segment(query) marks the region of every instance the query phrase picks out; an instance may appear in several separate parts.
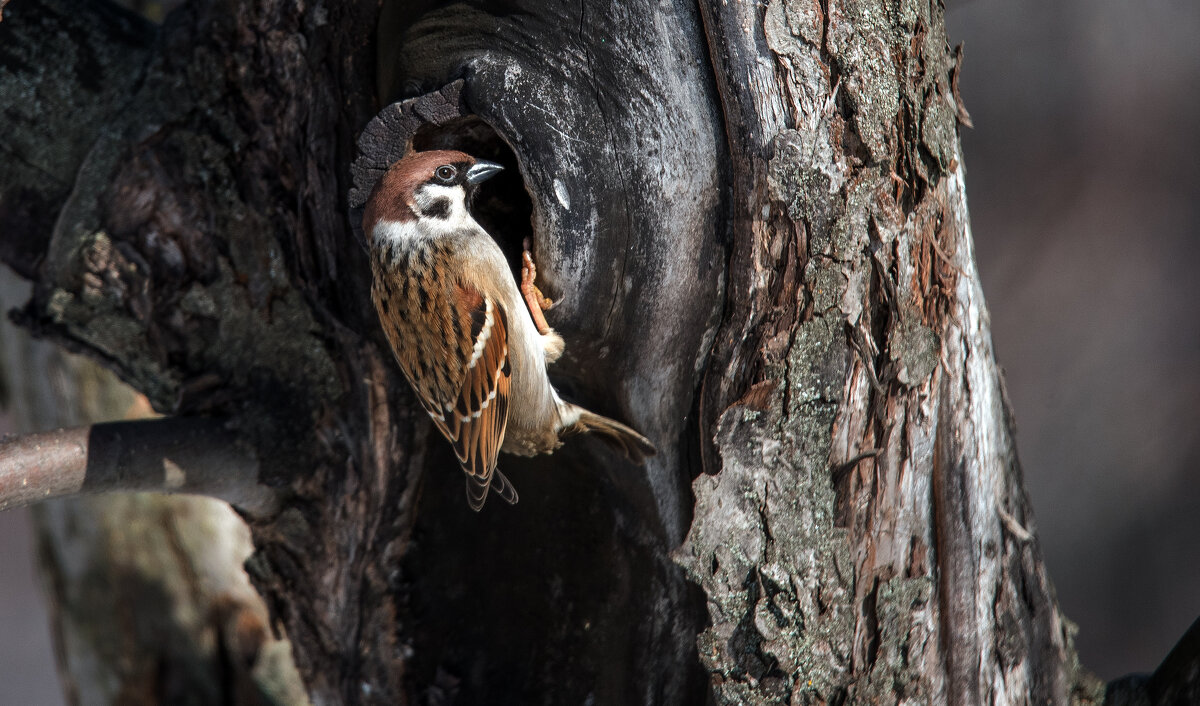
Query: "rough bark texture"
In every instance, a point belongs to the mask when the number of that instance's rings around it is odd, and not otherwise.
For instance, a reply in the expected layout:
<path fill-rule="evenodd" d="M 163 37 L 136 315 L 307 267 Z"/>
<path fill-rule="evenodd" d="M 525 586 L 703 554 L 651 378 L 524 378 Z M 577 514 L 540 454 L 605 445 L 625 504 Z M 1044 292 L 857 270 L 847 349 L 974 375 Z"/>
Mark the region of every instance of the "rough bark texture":
<path fill-rule="evenodd" d="M 164 412 L 229 416 L 258 449 L 265 481 L 291 492 L 284 511 L 253 524 L 258 551 L 247 567 L 290 636 L 314 701 L 393 703 L 405 699 L 640 702 L 696 700 L 707 687 L 693 655 L 703 609 L 669 554 L 687 527 L 687 418 L 703 364 L 705 324 L 715 316 L 722 258 L 715 234 L 719 224 L 719 119 L 694 10 L 678 9 L 650 24 L 616 6 L 553 14 L 538 6 L 498 16 L 471 10 L 452 23 L 441 54 L 416 52 L 428 74 L 406 67 L 402 81 L 442 82 L 465 71 L 467 104 L 498 135 L 487 138 L 519 164 L 534 197 L 517 211 L 507 244 L 533 215 L 539 261 L 551 292 L 563 300 L 553 319 L 570 345 L 561 386 L 591 406 L 638 424 L 659 443 L 660 455 L 645 471 L 629 467 L 586 440 L 548 459 L 505 465 L 526 502 L 475 517 L 462 508 L 457 470 L 414 409 L 366 304 L 366 266 L 344 204 L 353 140 L 371 113 L 369 55 L 375 19 L 365 6 L 353 9 L 219 2 L 190 5 L 168 18 L 138 80 L 121 99 L 125 108 L 86 152 L 48 244 L 32 243 L 21 252 L 37 277 L 34 298 L 19 317 L 26 326 L 105 361 Z M 525 40 L 566 31 L 556 63 Z M 547 92 L 565 65 L 581 79 L 563 95 Z M 613 88 L 635 78 L 644 98 L 632 104 Z M 510 39 L 482 62 L 473 47 L 497 37 Z M 440 24 L 431 6 L 424 28 L 413 36 L 430 38 Z M 4 22 L 11 32 L 37 30 L 14 15 Z M 669 187 L 675 207 L 651 209 Z M 17 76 L 33 72 L 33 60 L 14 61 Z M 680 37 L 691 37 L 691 53 L 669 48 Z M 416 483 L 430 467 L 428 493 Z"/>
<path fill-rule="evenodd" d="M 0 58 L 4 136 L 0 146 L 4 167 L 0 175 L 0 259 L 26 278 L 34 277 L 45 253 L 45 242 L 70 191 L 74 175 L 92 145 L 125 106 L 133 87 L 141 80 L 154 29 L 135 15 L 99 3 L 80 8 L 68 3 L 42 3 L 34 1 L 8 11 L 0 28 Z"/>
<path fill-rule="evenodd" d="M 26 199 L 19 189 L 40 185 L 19 173 L 6 182 L 4 232 L 25 235 L 4 258 L 36 276 L 34 299 L 19 318 L 41 333 L 102 360 L 150 398 L 159 410 L 188 414 L 211 412 L 235 417 L 250 440 L 270 439 L 262 448 L 275 463 L 273 478 L 291 478 L 300 458 L 329 458 L 312 450 L 312 418 L 334 388 L 333 368 L 312 311 L 288 278 L 289 264 L 320 257 L 295 223 L 323 219 L 325 236 L 346 238 L 336 207 L 346 189 L 336 181 L 335 164 L 348 164 L 354 131 L 366 119 L 341 116 L 369 103 L 363 94 L 331 95 L 337 82 L 322 74 L 361 71 L 353 59 L 373 27 L 370 17 L 342 17 L 336 10 L 305 13 L 286 3 L 242 10 L 234 5 L 195 5 L 173 16 L 158 34 L 107 6 L 31 2 L 8 8 L 0 30 L 6 70 L 0 74 L 0 94 L 6 111 L 30 113 L 29 131 L 42 124 L 38 116 L 65 113 L 97 92 L 96 105 L 122 107 L 113 113 L 98 109 L 61 128 L 81 146 L 54 164 L 40 163 L 39 143 L 59 143 L 36 131 L 28 149 L 33 165 L 72 188 L 64 201 L 47 188 L 36 224 L 20 220 Z M 148 623 L 131 623 L 128 643 L 155 655 L 164 648 L 149 612 Z M 319 542 L 303 542 L 291 555 L 315 560 L 306 569 L 319 573 L 340 566 L 313 549 Z M 73 47 L 43 55 L 46 39 L 66 34 L 55 22 L 78 22 Z M 222 677 L 207 677 L 207 687 L 184 680 L 184 691 L 225 702 Z M 317 27 L 341 22 L 351 47 L 329 46 Z M 309 576 L 296 576 L 296 584 L 325 599 L 345 598 Z M 85 684 L 79 692 L 111 693 L 95 670 L 73 672 Z M 70 588 L 60 595 L 65 610 L 101 610 Z M 14 122 L 4 137 L 7 151 L 20 154 L 25 124 Z M 126 23 L 142 27 L 140 55 L 127 53 Z M 93 532 L 98 550 L 132 541 L 129 536 Z M 127 576 L 121 565 L 96 559 L 96 571 L 108 576 Z M 126 56 L 134 68 L 106 69 L 108 57 Z M 351 611 L 313 611 L 355 623 Z M 303 525 L 295 506 L 280 524 Z M 168 511 L 164 537 L 181 530 Z M 307 631 L 311 655 L 325 647 Z M 277 532 L 261 542 L 280 552 Z M 296 28 L 304 21 L 314 36 L 310 43 Z M 115 581 L 121 594 L 143 585 Z M 95 48 L 90 56 L 72 61 L 83 46 Z M 299 196 L 307 189 L 319 194 L 307 205 Z M 352 604 L 366 595 L 354 585 Z M 225 559 L 238 568 L 236 551 Z M 353 408 L 366 419 L 365 403 Z M 23 162 L 6 159 L 5 169 Z M 188 610 L 204 610 L 193 600 Z"/>
<path fill-rule="evenodd" d="M 246 526 L 226 503 L 206 498 L 124 493 L 45 502 L 34 508 L 39 562 L 52 613 L 54 640 L 67 703 L 76 704 L 259 706 L 307 703 L 303 687 L 290 656 L 289 643 L 271 636 L 266 607 L 240 566 L 252 550 Z M 0 379 L 10 392 L 3 404 L 19 431 L 42 429 L 144 413 L 145 403 L 110 373 L 87 360 L 32 339 L 6 322 L 0 322 Z M 27 296 L 28 286 L 20 286 L 11 272 L 0 270 L 0 306 L 16 305 Z M 112 470 L 120 467 L 113 455 L 91 448 L 113 461 Z"/>
<path fill-rule="evenodd" d="M 828 702 L 1049 703 L 1096 699 L 1102 691 L 1079 667 L 1037 550 L 973 259 L 955 123 L 967 115 L 956 97 L 957 61 L 945 38 L 941 3 L 797 1 L 771 3 L 763 13 L 742 4 L 706 3 L 706 26 L 716 59 L 734 158 L 734 249 L 726 317 L 705 385 L 705 424 L 713 425 L 720 473 L 696 481 L 696 519 L 679 557 L 707 593 L 712 624 L 701 638 L 700 651 L 722 703 Z"/>
<path fill-rule="evenodd" d="M 90 120 L 57 163 L 37 163 L 33 126 L 0 143 L 26 159 L 0 177 L 0 225 L 30 235 L 0 255 L 37 283 L 22 323 L 110 365 L 165 413 L 229 418 L 264 459 L 261 480 L 286 495 L 278 515 L 255 518 L 249 573 L 294 644 L 298 664 L 314 703 L 700 703 L 709 689 L 715 703 L 1056 703 L 1097 701 L 1103 689 L 1080 669 L 1039 555 L 973 260 L 958 142 L 957 56 L 945 39 L 941 4 L 927 0 L 780 0 L 770 3 L 683 3 L 429 2 L 337 5 L 209 0 L 174 12 L 152 42 L 145 26 L 99 19 L 78 31 L 113 75 L 78 105 Z M 523 502 L 469 514 L 452 457 L 414 406 L 367 305 L 367 268 L 353 220 L 374 176 L 408 146 L 460 146 L 511 166 L 478 215 L 512 255 L 529 234 L 569 352 L 553 372 L 568 395 L 640 427 L 661 449 L 645 470 L 628 467 L 588 440 L 574 441 L 551 458 L 502 461 Z M 87 88 L 86 75 L 27 50 L 3 55 L 12 80 L 0 77 L 0 103 L 9 107 L 31 82 Z M 37 47 L 41 18 L 68 15 L 52 0 L 28 0 L 6 12 L 0 46 Z M 38 91 L 33 108 L 54 116 L 71 103 L 72 91 Z M 36 166 L 38 208 L 23 212 L 15 195 Z M 365 126 L 361 159 L 350 178 L 356 136 Z"/>

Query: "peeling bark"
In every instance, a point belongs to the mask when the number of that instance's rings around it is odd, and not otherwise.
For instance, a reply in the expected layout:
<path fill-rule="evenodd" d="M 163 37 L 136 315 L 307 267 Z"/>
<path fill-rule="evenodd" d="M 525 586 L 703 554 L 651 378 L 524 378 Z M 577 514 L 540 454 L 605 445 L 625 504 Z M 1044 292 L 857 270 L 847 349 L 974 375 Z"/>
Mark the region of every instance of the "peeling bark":
<path fill-rule="evenodd" d="M 772 70 L 769 78 L 721 85 L 735 151 L 735 247 L 727 318 L 705 389 L 706 419 L 715 425 L 719 473 L 696 480 L 696 520 L 678 556 L 708 595 L 712 626 L 701 636 L 701 657 L 710 670 L 719 703 L 903 703 L 1057 703 L 1098 701 L 1104 689 L 1080 668 L 1041 559 L 1009 429 L 1011 425 L 974 265 L 957 139 L 956 55 L 947 44 L 938 3 L 773 2 L 762 17 L 744 8 L 712 3 L 706 21 L 720 77 Z"/>
<path fill-rule="evenodd" d="M 707 697 L 718 703 L 1096 703 L 1104 689 L 1079 666 L 1040 556 L 973 260 L 956 126 L 968 117 L 956 94 L 959 55 L 947 46 L 940 3 L 861 0 L 670 3 L 394 3 L 336 6 L 214 0 L 187 4 L 129 58 L 135 80 L 106 82 L 90 112 L 103 129 L 85 131 L 35 188 L 54 217 L 12 215 L 24 165 L 0 176 L 4 222 L 44 236 L 0 253 L 37 285 L 19 320 L 37 333 L 104 361 L 166 413 L 230 418 L 262 462 L 258 480 L 284 498 L 278 514 L 254 518 L 250 576 L 290 638 L 314 703 L 696 703 Z M 568 395 L 639 426 L 663 451 L 646 469 L 633 469 L 583 439 L 547 459 L 502 459 L 523 503 L 473 516 L 462 505 L 459 473 L 397 374 L 370 308 L 355 212 L 379 172 L 409 147 L 458 146 L 510 166 L 477 212 L 511 255 L 530 234 L 569 352 L 552 373 Z M 5 105 L 40 64 L 24 58 L 0 92 Z M 84 44 L 116 48 L 122 35 L 104 22 L 91 24 Z M 39 33 L 10 10 L 3 31 Z M 33 13 L 53 14 L 59 4 L 29 0 Z"/>

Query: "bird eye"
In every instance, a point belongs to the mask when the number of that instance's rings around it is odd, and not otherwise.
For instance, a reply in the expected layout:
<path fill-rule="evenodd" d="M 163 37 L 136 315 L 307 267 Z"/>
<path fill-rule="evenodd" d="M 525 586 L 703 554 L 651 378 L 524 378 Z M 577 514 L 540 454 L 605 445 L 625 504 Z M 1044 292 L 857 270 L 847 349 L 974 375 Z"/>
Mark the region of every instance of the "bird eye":
<path fill-rule="evenodd" d="M 439 167 L 435 171 L 435 177 L 439 180 L 445 183 L 451 183 L 457 174 L 457 171 L 455 167 L 451 165 L 444 165 Z"/>

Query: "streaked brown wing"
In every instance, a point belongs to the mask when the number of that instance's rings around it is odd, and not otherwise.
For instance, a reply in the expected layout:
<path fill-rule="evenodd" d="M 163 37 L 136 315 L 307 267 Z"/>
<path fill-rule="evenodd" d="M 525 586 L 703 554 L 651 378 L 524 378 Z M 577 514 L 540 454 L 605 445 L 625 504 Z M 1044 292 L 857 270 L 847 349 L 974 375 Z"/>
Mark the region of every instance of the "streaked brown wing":
<path fill-rule="evenodd" d="M 457 367 L 451 374 L 452 381 L 461 381 L 456 392 L 440 400 L 436 388 L 429 385 L 413 385 L 419 399 L 439 429 L 450 442 L 467 477 L 468 504 L 475 510 L 480 510 L 495 479 L 498 494 L 510 503 L 516 502 L 517 496 L 511 485 L 495 469 L 498 453 L 506 431 L 511 368 L 509 364 L 507 318 L 501 306 L 467 286 L 457 285 L 450 309 L 451 315 L 459 318 L 458 325 L 446 327 L 463 333 L 447 353 L 448 362 Z"/>
<path fill-rule="evenodd" d="M 445 290 L 435 290 L 426 311 L 435 331 L 442 335 L 429 336 L 429 331 L 417 331 L 403 310 L 386 307 L 386 288 L 376 287 L 373 292 L 385 331 L 401 368 L 421 403 L 440 431 L 451 443 L 467 477 L 468 502 L 475 511 L 482 507 L 491 486 L 509 503 L 517 502 L 517 494 L 508 481 L 495 470 L 498 452 L 503 442 L 507 423 L 510 375 L 507 318 L 502 306 L 470 285 L 449 282 Z M 405 302 L 408 312 L 422 306 L 410 295 Z"/>
<path fill-rule="evenodd" d="M 461 387 L 453 408 L 447 410 L 445 422 L 457 456 L 467 476 L 467 492 L 469 505 L 476 511 L 482 507 L 493 479 L 497 456 L 505 435 L 508 413 L 508 399 L 511 370 L 509 362 L 507 319 L 504 310 L 489 297 L 483 297 L 481 305 L 470 313 L 472 346 Z M 505 479 L 502 485 L 512 488 Z M 506 499 L 515 502 L 514 496 Z"/>

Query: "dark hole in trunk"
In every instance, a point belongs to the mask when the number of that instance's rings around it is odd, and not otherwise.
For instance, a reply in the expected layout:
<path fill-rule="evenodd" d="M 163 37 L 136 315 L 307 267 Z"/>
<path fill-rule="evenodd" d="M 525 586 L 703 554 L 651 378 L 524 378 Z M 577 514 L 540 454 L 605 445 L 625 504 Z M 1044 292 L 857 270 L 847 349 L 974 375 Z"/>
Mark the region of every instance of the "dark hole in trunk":
<path fill-rule="evenodd" d="M 413 136 L 413 149 L 420 151 L 443 149 L 459 150 L 478 158 L 493 161 L 504 166 L 504 170 L 481 185 L 471 209 L 472 215 L 497 242 L 505 254 L 515 277 L 520 281 L 520 265 L 524 239 L 532 236 L 532 203 L 521 175 L 516 155 L 491 126 L 476 116 L 466 116 L 440 125 L 426 124 Z"/>
<path fill-rule="evenodd" d="M 405 688 L 414 703 L 464 704 L 587 703 L 705 703 L 709 680 L 695 655 L 695 640 L 706 619 L 703 593 L 682 578 L 670 555 L 673 545 L 662 528 L 650 478 L 588 436 L 570 438 L 554 455 L 525 458 L 501 453 L 498 466 L 520 493 L 520 503 L 511 507 L 493 495 L 478 515 L 466 506 L 463 474 L 449 446 L 433 432 L 424 454 L 425 472 L 410 543 L 395 578 L 395 608 L 401 615 Z M 565 246 L 564 263 L 583 256 L 585 247 L 605 257 L 612 255 L 564 224 L 562 232 L 533 234 L 533 201 L 511 143 L 534 174 L 554 164 L 556 156 L 538 136 L 539 123 L 502 127 L 504 138 L 491 125 L 505 125 L 494 113 L 475 118 L 456 90 L 437 89 L 434 81 L 423 96 L 415 88 L 403 114 L 387 113 L 391 125 L 413 131 L 372 138 L 372 169 L 399 158 L 402 149 L 455 149 L 502 164 L 505 170 L 482 186 L 471 212 L 507 255 L 515 278 L 519 278 L 523 239 L 540 235 L 547 240 L 533 248 L 565 245 L 558 238 L 577 238 Z M 583 288 L 598 286 L 575 273 L 560 296 L 575 305 L 558 311 L 551 321 L 567 339 L 567 355 L 550 369 L 551 379 L 564 395 L 598 412 L 620 416 L 610 347 L 631 345 L 619 337 L 601 340 L 597 319 L 610 315 L 607 286 L 595 297 Z M 595 209 L 621 225 L 628 222 L 604 190 Z M 425 85 L 433 79 L 401 69 L 386 85 Z M 424 52 L 396 64 L 409 69 L 430 58 Z M 450 66 L 436 70 L 442 81 L 464 73 Z M 602 178 L 594 185 L 585 179 L 574 188 L 604 188 Z M 477 73 L 467 72 L 467 82 L 482 80 Z M 408 36 L 396 26 L 389 36 Z"/>

